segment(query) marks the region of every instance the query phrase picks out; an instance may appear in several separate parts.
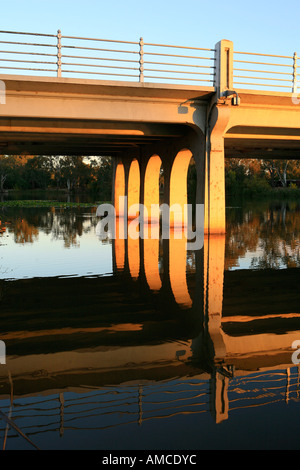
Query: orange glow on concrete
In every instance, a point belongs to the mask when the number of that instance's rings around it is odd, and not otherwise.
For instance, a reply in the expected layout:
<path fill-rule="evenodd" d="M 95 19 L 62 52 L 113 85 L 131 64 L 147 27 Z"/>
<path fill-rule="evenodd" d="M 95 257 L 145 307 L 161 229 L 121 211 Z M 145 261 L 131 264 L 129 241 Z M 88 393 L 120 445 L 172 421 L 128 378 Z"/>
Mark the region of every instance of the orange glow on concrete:
<path fill-rule="evenodd" d="M 128 185 L 128 218 L 134 218 L 138 216 L 138 211 L 132 206 L 139 204 L 140 200 L 140 173 L 139 164 L 137 160 L 133 160 L 131 164 L 129 172 Z"/>
<path fill-rule="evenodd" d="M 150 220 L 153 222 L 159 221 L 159 180 L 160 172 L 162 161 L 158 155 L 152 155 L 147 164 L 145 175 L 144 190 L 144 204 L 146 211 L 145 221 Z M 152 207 L 151 209 L 151 205 L 156 205 L 156 208 Z"/>
<path fill-rule="evenodd" d="M 208 325 L 209 333 L 214 345 L 215 355 L 216 358 L 225 357 L 226 352 L 223 337 L 221 333 L 222 327 L 221 322 L 222 318 L 223 300 L 224 269 L 225 259 L 225 235 L 211 235 L 204 240 L 204 272 L 206 273 L 204 286 L 205 292 L 205 296 L 206 310 L 209 316 Z"/>
<path fill-rule="evenodd" d="M 183 307 L 188 308 L 192 306 L 192 300 L 189 293 L 187 283 L 186 274 L 187 252 L 187 240 L 184 231 L 180 228 L 175 228 L 170 230 L 169 251 L 169 275 L 172 291 L 175 299 L 178 304 Z"/>
<path fill-rule="evenodd" d="M 128 262 L 130 274 L 133 279 L 137 279 L 139 275 L 140 269 L 140 240 L 138 234 L 138 225 L 129 222 L 128 229 L 128 237 L 127 241 L 128 255 Z"/>
<path fill-rule="evenodd" d="M 114 252 L 116 268 L 120 270 L 124 269 L 125 263 L 125 242 L 124 237 L 120 239 L 119 233 L 120 235 L 120 231 L 124 233 L 124 219 L 122 218 L 116 218 L 115 225 L 116 223 L 115 229 L 116 227 L 116 235 L 117 235 L 114 241 Z"/>
<path fill-rule="evenodd" d="M 188 150 L 184 149 L 179 152 L 176 156 L 171 170 L 170 187 L 170 226 L 177 226 L 182 227 L 186 218 L 184 207 L 187 203 L 187 175 L 190 161 L 192 157 L 192 153 Z"/>
<path fill-rule="evenodd" d="M 207 258 L 206 264 L 208 268 L 207 272 L 208 274 L 208 313 L 211 314 L 222 314 L 223 298 L 224 267 L 225 261 L 225 235 L 214 235 L 206 239 L 209 246 L 206 252 Z"/>
<path fill-rule="evenodd" d="M 120 207 L 120 197 L 124 197 L 125 195 L 125 174 L 124 167 L 122 163 L 118 163 L 116 168 L 114 186 L 114 202 L 115 212 L 117 217 L 123 217 L 124 215 L 124 208 L 122 204 Z"/>
<path fill-rule="evenodd" d="M 145 275 L 149 288 L 154 291 L 158 291 L 162 286 L 162 284 L 159 272 L 159 239 L 151 238 L 147 238 L 149 239 L 144 239 L 144 267 Z"/>
<path fill-rule="evenodd" d="M 212 234 L 222 234 L 226 232 L 225 225 L 225 173 L 224 150 L 212 149 L 209 165 L 209 171 L 207 168 L 205 178 L 206 182 L 205 187 L 205 232 Z"/>

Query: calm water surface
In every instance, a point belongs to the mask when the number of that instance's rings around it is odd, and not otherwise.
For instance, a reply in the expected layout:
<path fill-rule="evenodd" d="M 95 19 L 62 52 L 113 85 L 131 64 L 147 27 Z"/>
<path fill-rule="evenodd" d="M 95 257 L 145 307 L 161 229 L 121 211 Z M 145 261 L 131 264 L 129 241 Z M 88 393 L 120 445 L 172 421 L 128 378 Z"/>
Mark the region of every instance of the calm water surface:
<path fill-rule="evenodd" d="M 34 445 L 41 449 L 195 449 L 299 449 L 300 377 L 298 366 L 292 359 L 292 343 L 300 338 L 300 206 L 293 202 L 251 203 L 227 207 L 227 236 L 205 238 L 204 248 L 196 252 L 187 251 L 182 240 L 123 241 L 99 240 L 97 229 L 99 221 L 94 209 L 14 208 L 0 209 L 1 227 L 7 228 L 0 236 L 0 277 L 1 339 L 6 343 L 6 364 L 0 365 L 0 446 L 6 449 L 32 449 Z M 8 426 L 5 417 L 12 419 L 15 427 Z"/>

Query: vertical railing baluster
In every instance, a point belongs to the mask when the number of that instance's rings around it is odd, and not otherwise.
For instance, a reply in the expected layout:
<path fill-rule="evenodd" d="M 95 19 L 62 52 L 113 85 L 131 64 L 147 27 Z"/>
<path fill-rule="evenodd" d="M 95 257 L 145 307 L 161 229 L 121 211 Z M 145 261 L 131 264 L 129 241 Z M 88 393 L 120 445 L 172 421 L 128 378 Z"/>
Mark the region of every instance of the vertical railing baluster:
<path fill-rule="evenodd" d="M 297 92 L 297 54 L 295 51 L 293 58 L 293 88 L 292 92 L 295 93 Z"/>
<path fill-rule="evenodd" d="M 144 53 L 143 48 L 144 44 L 143 39 L 141 36 L 139 43 L 140 48 L 139 51 L 139 82 L 144 82 Z"/>
<path fill-rule="evenodd" d="M 62 58 L 61 49 L 61 30 L 58 30 L 57 33 L 57 77 L 61 77 L 61 56 Z"/>

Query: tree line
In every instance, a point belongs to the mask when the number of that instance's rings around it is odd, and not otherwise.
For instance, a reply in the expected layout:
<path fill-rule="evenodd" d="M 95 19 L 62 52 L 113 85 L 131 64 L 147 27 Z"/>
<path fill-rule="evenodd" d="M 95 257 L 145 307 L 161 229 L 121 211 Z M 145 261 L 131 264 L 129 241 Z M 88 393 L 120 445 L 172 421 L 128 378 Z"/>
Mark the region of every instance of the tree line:
<path fill-rule="evenodd" d="M 112 185 L 112 159 L 107 157 L 57 156 L 48 156 L 0 155 L 0 193 L 10 190 L 51 189 L 63 190 L 69 193 L 80 192 L 87 192 L 95 193 L 101 200 L 110 200 Z M 265 193 L 279 186 L 284 188 L 289 187 L 296 189 L 300 184 L 300 160 L 278 160 L 234 158 L 225 158 L 225 181 L 227 194 L 258 194 Z M 188 194 L 194 196 L 196 186 L 195 182 L 196 174 L 194 165 L 191 165 L 188 180 Z"/>
<path fill-rule="evenodd" d="M 226 190 L 228 194 L 233 194 L 240 193 L 252 195 L 271 192 L 273 188 L 288 188 L 292 190 L 297 190 L 300 186 L 300 160 L 266 159 L 249 159 L 227 158 L 225 162 L 225 178 Z"/>
<path fill-rule="evenodd" d="M 2 155 L 0 158 L 0 193 L 9 190 L 48 189 L 53 189 L 64 190 L 68 193 L 86 191 L 97 193 L 100 198 L 107 199 L 111 199 L 112 171 L 112 162 L 110 158 L 106 157 L 57 156 Z"/>

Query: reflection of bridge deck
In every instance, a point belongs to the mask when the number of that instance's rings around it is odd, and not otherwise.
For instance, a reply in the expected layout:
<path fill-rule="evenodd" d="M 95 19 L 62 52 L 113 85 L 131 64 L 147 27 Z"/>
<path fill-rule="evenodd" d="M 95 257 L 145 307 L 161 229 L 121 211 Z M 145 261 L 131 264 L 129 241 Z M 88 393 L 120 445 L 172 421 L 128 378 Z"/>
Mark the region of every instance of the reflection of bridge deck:
<path fill-rule="evenodd" d="M 261 271 L 222 271 L 225 237 L 205 238 L 204 249 L 198 252 L 194 269 L 187 276 L 181 262 L 173 263 L 171 258 L 186 259 L 186 246 L 180 239 L 175 252 L 165 243 L 167 263 L 165 261 L 160 286 L 152 281 L 151 274 L 158 258 L 149 265 L 143 265 L 143 259 L 139 258 L 140 269 L 130 270 L 131 263 L 127 260 L 113 276 L 85 278 L 39 278 L 10 281 L 8 295 L 4 302 L 1 317 L 3 334 L 1 338 L 7 344 L 7 366 L 1 369 L 2 392 L 9 394 L 8 369 L 12 375 L 16 394 L 69 389 L 80 385 L 104 387 L 108 384 L 118 385 L 131 381 L 152 381 L 169 380 L 176 376 L 205 376 L 212 374 L 217 404 L 220 400 L 218 384 L 227 381 L 233 366 L 237 377 L 255 370 L 291 369 L 292 341 L 300 338 L 299 311 L 299 295 L 295 289 L 300 275 L 297 269 Z M 288 311 L 285 303 L 277 302 L 283 290 L 291 301 Z M 125 250 L 127 256 L 133 256 L 136 251 Z M 189 297 L 190 304 L 180 303 Z M 155 279 L 160 270 L 154 270 Z"/>

